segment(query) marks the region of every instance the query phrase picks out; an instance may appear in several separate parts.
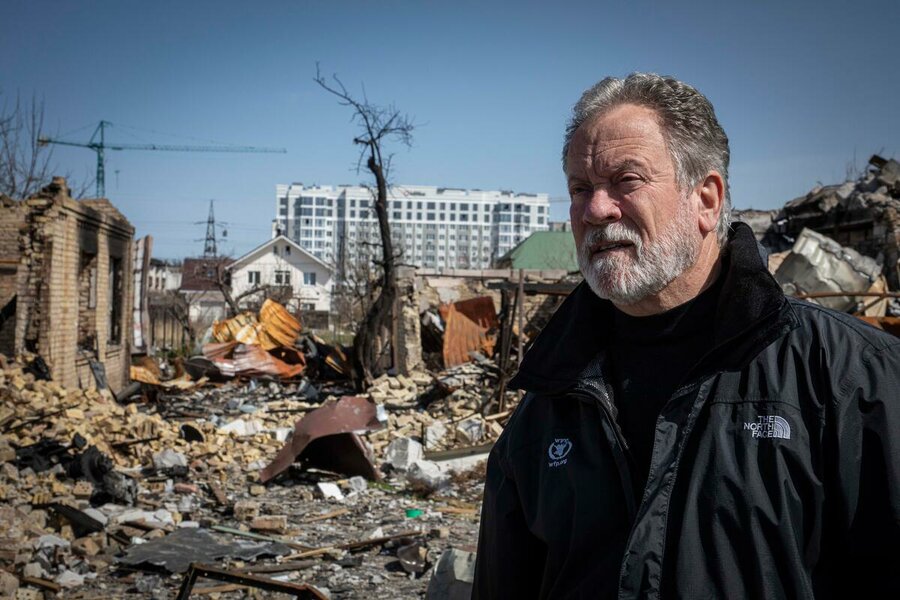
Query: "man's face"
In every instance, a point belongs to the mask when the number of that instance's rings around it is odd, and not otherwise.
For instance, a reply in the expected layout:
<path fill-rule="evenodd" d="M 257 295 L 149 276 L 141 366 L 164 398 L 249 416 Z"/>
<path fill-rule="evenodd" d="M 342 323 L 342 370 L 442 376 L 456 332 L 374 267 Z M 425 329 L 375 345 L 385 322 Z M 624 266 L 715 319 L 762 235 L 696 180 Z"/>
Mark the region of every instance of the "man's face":
<path fill-rule="evenodd" d="M 581 125 L 572 139 L 567 157 L 567 177 L 571 201 L 570 215 L 581 271 L 595 293 L 620 305 L 630 305 L 659 292 L 697 260 L 702 239 L 698 225 L 697 210 L 691 193 L 684 194 L 677 183 L 675 168 L 654 111 L 647 108 L 625 103 Z"/>

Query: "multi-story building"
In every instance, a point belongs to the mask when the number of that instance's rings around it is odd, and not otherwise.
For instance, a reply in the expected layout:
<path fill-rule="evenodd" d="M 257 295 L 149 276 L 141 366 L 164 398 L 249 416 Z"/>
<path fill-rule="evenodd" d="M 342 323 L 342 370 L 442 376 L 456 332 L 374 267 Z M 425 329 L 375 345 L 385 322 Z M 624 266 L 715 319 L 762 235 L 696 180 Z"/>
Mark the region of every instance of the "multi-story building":
<path fill-rule="evenodd" d="M 469 190 L 428 186 L 396 186 L 389 189 L 388 214 L 394 246 L 403 264 L 432 268 L 488 268 L 493 260 L 503 255 L 533 232 L 548 230 L 549 199 L 547 194 L 532 194 L 497 191 Z M 322 260 L 337 265 L 348 257 L 380 256 L 380 238 L 372 191 L 360 186 L 305 186 L 300 183 L 276 186 L 276 217 L 273 223 L 273 235 L 283 233 Z"/>

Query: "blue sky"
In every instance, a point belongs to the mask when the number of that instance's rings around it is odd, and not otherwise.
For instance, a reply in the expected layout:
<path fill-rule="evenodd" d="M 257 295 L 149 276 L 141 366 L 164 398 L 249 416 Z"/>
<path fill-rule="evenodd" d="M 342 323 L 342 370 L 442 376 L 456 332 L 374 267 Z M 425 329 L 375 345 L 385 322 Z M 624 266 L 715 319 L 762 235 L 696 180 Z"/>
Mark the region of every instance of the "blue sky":
<path fill-rule="evenodd" d="M 230 224 L 222 250 L 238 256 L 269 237 L 276 183 L 359 183 L 366 173 L 356 174 L 351 113 L 313 83 L 317 60 L 325 73 L 337 73 L 352 92 L 365 91 L 372 102 L 394 104 L 417 122 L 413 149 L 395 147 L 393 179 L 399 183 L 539 192 L 566 197 L 558 157 L 565 120 L 582 90 L 606 75 L 623 75 L 636 70 L 672 74 L 696 86 L 711 99 L 732 144 L 731 186 L 736 207 L 774 208 L 817 184 L 842 181 L 849 167 L 862 168 L 870 153 L 900 154 L 900 82 L 895 69 L 899 2 L 545 2 L 391 1 L 174 2 L 5 0 L 0 6 L 0 100 L 35 94 L 44 101 L 49 132 L 74 140 L 87 140 L 100 118 L 115 123 L 108 140 L 135 143 L 205 144 L 210 142 L 287 148 L 288 154 L 220 154 L 149 152 L 108 152 L 106 193 L 142 234 L 153 234 L 157 257 L 184 257 L 200 253 L 209 199 L 215 199 L 217 217 Z M 88 150 L 57 147 L 53 154 L 60 171 L 81 179 L 92 176 L 96 157 Z M 552 204 L 551 215 L 560 220 L 568 215 L 565 201 Z"/>

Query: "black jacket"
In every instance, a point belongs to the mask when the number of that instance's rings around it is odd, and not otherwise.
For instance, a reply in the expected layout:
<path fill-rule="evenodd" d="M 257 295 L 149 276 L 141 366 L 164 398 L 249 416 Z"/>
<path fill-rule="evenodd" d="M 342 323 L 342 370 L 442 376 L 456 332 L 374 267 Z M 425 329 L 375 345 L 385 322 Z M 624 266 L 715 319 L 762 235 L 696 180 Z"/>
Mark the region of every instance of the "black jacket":
<path fill-rule="evenodd" d="M 611 387 L 604 377 L 605 334 L 613 308 L 583 284 L 569 296 L 531 347 L 513 384 L 528 392 L 492 451 L 489 458 L 473 598 L 827 598 L 900 597 L 900 341 L 852 317 L 785 297 L 766 269 L 750 228 L 736 223 L 724 255 L 725 279 L 716 313 L 710 317 L 715 343 L 664 407 L 658 419 L 648 482 L 644 490 L 633 489 L 629 452 L 616 423 Z"/>

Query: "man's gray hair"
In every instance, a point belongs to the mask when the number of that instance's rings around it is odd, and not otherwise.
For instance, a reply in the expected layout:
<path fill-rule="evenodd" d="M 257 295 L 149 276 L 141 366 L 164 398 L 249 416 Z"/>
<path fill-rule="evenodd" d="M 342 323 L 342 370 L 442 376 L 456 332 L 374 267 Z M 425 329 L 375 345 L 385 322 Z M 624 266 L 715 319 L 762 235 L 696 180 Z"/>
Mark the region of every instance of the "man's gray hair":
<path fill-rule="evenodd" d="M 565 171 L 568 152 L 574 134 L 582 124 L 619 105 L 632 104 L 649 108 L 657 113 L 675 167 L 678 184 L 685 192 L 704 179 L 710 171 L 716 171 L 722 176 L 724 184 L 724 196 L 716 228 L 718 243 L 724 245 L 731 220 L 731 208 L 728 181 L 728 170 L 730 155 L 728 138 L 715 116 L 714 108 L 707 98 L 691 86 L 672 77 L 648 73 L 632 73 L 623 79 L 608 77 L 586 90 L 574 107 L 572 116 L 566 129 L 562 158 Z"/>

